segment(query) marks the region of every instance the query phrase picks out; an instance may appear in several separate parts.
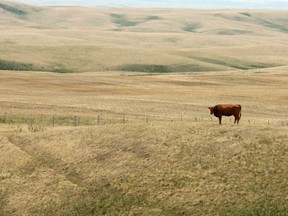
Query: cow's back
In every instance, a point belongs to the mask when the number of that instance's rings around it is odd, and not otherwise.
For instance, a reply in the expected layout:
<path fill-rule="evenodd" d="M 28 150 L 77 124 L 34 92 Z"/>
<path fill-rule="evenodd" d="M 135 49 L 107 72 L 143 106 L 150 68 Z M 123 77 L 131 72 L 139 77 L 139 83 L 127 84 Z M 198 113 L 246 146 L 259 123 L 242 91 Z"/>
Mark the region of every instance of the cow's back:
<path fill-rule="evenodd" d="M 219 104 L 214 107 L 214 111 L 217 116 L 222 115 L 229 116 L 233 115 L 237 115 L 238 116 L 241 110 L 241 105 L 237 104 L 233 105 L 235 104 Z"/>

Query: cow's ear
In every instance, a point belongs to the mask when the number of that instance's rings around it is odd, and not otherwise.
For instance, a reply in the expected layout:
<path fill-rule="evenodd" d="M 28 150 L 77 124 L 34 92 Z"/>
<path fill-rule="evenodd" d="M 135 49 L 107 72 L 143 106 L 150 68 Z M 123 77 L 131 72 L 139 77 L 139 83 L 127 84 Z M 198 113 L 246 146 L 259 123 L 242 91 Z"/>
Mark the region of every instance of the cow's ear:
<path fill-rule="evenodd" d="M 211 107 L 208 107 L 209 110 L 211 110 Z"/>

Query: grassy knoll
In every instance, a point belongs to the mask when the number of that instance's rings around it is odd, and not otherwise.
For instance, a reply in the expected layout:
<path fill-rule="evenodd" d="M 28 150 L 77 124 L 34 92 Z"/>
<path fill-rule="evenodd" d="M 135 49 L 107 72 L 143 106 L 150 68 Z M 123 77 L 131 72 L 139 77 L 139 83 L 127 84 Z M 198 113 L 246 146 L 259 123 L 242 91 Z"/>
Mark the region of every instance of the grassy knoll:
<path fill-rule="evenodd" d="M 16 213 L 20 214 L 71 215 L 135 215 L 139 214 L 156 215 L 213 215 L 218 214 L 225 215 L 257 215 L 258 211 L 263 215 L 287 215 L 287 184 L 285 180 L 288 174 L 286 170 L 288 149 L 286 144 L 288 140 L 287 127 L 251 126 L 238 126 L 224 125 L 220 127 L 213 123 L 159 123 L 122 124 L 77 128 L 63 128 L 51 129 L 36 133 L 24 132 L 10 133 L 6 131 L 5 135 L 1 135 L 1 146 L 6 150 L 1 152 L 2 161 L 1 186 L 14 185 L 1 194 L 2 214 Z M 12 160 L 21 155 L 21 160 Z M 25 202 L 21 201 L 25 196 Z"/>

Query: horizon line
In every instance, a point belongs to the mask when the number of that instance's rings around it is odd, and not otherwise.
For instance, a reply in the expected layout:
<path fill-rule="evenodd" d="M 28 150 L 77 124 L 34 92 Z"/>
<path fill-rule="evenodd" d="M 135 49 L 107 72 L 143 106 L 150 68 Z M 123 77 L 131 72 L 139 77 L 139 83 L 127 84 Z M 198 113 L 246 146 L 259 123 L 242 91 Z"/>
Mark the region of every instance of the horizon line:
<path fill-rule="evenodd" d="M 280 1 L 279 0 L 274 3 L 270 2 L 259 3 L 250 1 L 251 2 L 244 3 L 239 0 L 238 1 L 234 0 L 220 0 L 218 4 L 213 3 L 213 1 L 203 2 L 205 3 L 195 1 L 192 3 L 186 2 L 182 2 L 173 3 L 172 0 L 166 4 L 161 0 L 156 3 L 149 0 L 142 2 L 137 2 L 137 0 L 125 0 L 122 2 L 115 3 L 110 1 L 105 1 L 101 0 L 97 3 L 93 3 L 92 1 L 77 1 L 73 3 L 72 1 L 62 0 L 58 1 L 52 0 L 48 0 L 40 2 L 35 0 L 8 0 L 12 2 L 17 2 L 27 4 L 32 6 L 53 7 L 79 7 L 102 8 L 130 8 L 165 9 L 201 9 L 205 10 L 220 9 L 229 9 L 260 10 L 288 10 L 288 1 Z"/>

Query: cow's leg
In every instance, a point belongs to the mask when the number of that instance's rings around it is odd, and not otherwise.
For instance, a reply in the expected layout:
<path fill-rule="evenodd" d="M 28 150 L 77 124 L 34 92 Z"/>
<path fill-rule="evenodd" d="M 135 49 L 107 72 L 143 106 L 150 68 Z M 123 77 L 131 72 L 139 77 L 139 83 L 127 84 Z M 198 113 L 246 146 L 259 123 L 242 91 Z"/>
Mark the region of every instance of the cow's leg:
<path fill-rule="evenodd" d="M 235 117 L 234 124 L 235 124 L 238 119 L 236 115 L 233 116 Z"/>
<path fill-rule="evenodd" d="M 219 124 L 221 124 L 222 118 L 222 116 L 217 117 L 219 118 Z"/>
<path fill-rule="evenodd" d="M 238 124 L 241 118 L 241 109 L 238 115 L 238 119 L 237 124 Z"/>

